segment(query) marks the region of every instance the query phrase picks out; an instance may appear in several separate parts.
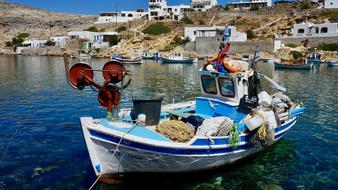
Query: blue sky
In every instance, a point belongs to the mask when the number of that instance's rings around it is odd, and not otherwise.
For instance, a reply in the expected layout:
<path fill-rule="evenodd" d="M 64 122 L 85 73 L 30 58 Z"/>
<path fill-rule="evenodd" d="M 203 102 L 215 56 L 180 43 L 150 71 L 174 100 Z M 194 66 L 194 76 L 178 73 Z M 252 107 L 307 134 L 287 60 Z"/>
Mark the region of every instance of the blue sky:
<path fill-rule="evenodd" d="M 18 3 L 28 5 L 35 7 L 57 12 L 73 13 L 88 14 L 97 14 L 102 11 L 114 11 L 116 4 L 119 11 L 124 10 L 134 10 L 138 8 L 146 8 L 148 4 L 148 0 L 6 0 L 4 1 Z M 191 1 L 189 0 L 167 0 L 169 5 L 177 5 L 182 3 L 187 4 Z M 218 0 L 219 4 L 224 4 L 230 0 Z"/>

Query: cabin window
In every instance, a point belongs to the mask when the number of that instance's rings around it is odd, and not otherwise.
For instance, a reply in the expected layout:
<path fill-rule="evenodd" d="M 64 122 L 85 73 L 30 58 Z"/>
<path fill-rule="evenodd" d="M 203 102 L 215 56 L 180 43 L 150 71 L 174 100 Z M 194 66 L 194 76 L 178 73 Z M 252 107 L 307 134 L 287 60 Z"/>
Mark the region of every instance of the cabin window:
<path fill-rule="evenodd" d="M 234 84 L 232 80 L 228 78 L 219 78 L 218 81 L 219 85 L 219 89 L 221 94 L 222 95 L 226 97 L 233 97 L 231 98 L 235 97 L 235 91 Z"/>
<path fill-rule="evenodd" d="M 300 34 L 305 32 L 304 29 L 298 29 L 298 33 Z"/>
<path fill-rule="evenodd" d="M 328 32 L 328 28 L 327 27 L 323 27 L 322 29 L 321 27 L 321 33 L 327 33 Z"/>
<path fill-rule="evenodd" d="M 217 90 L 215 78 L 211 76 L 207 75 L 202 75 L 201 78 L 202 82 L 202 86 L 205 93 L 213 94 L 217 94 Z"/>

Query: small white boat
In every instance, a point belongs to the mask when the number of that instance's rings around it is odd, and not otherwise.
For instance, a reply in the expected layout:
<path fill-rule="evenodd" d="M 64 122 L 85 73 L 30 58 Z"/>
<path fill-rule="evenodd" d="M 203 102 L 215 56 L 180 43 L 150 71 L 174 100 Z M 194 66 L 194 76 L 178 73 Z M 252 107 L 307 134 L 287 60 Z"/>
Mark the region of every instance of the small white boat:
<path fill-rule="evenodd" d="M 291 101 L 289 97 L 283 94 L 284 88 L 280 86 L 264 75 L 251 70 L 230 74 L 222 73 L 200 69 L 199 74 L 202 95 L 191 101 L 161 106 L 161 100 L 149 100 L 134 102 L 134 108 L 122 110 L 114 120 L 105 118 L 97 119 L 90 117 L 81 117 L 81 124 L 84 137 L 92 165 L 97 176 L 109 174 L 117 174 L 139 172 L 189 172 L 210 169 L 229 164 L 265 149 L 281 139 L 295 124 L 299 115 L 303 113 L 304 107 Z M 173 122 L 180 119 L 186 128 L 189 122 L 196 130 L 195 134 L 184 142 L 179 142 L 170 136 L 159 132 L 158 128 L 165 122 Z M 93 73 L 90 67 L 81 63 L 72 67 L 67 77 L 72 87 L 81 89 L 85 86 L 93 83 Z M 123 65 L 113 60 L 105 65 L 103 69 L 106 82 L 103 84 L 120 82 L 123 78 Z M 259 86 L 252 83 L 242 81 L 259 80 L 261 77 L 268 80 L 280 92 L 272 96 L 264 92 L 258 93 Z M 204 123 L 197 124 L 188 120 L 196 117 L 200 118 Z M 119 93 L 116 88 L 111 88 L 112 97 L 118 97 Z M 266 136 L 260 136 L 260 130 L 265 132 Z M 101 88 L 96 84 L 91 86 Z M 227 128 L 231 131 L 224 132 Z M 225 127 L 225 123 L 230 124 Z"/>
<path fill-rule="evenodd" d="M 142 54 L 142 59 L 145 60 L 156 60 L 161 59 L 161 55 L 157 52 L 153 53 L 145 52 L 143 53 Z"/>
<path fill-rule="evenodd" d="M 334 60 L 336 61 L 328 61 L 327 64 L 329 67 L 338 67 L 338 60 Z"/>
<path fill-rule="evenodd" d="M 189 57 L 185 57 L 180 53 L 176 53 L 172 56 L 168 57 L 163 56 L 161 57 L 162 63 L 169 63 L 167 64 L 173 63 L 190 64 L 192 64 L 196 62 L 197 62 L 196 59 Z"/>

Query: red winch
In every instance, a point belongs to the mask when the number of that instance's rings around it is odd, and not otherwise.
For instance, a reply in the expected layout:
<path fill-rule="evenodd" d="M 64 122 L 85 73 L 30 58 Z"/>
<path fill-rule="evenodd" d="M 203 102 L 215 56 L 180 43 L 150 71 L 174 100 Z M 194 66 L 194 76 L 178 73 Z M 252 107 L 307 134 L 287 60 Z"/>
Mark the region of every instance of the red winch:
<path fill-rule="evenodd" d="M 69 84 L 74 88 L 79 90 L 83 90 L 86 86 L 90 86 L 94 91 L 98 91 L 98 101 L 100 105 L 107 108 L 109 114 L 111 114 L 114 108 L 118 106 L 121 99 L 121 91 L 129 86 L 132 78 L 131 75 L 125 68 L 121 62 L 114 60 L 107 62 L 104 66 L 102 70 L 93 70 L 92 67 L 85 63 L 81 62 L 75 64 L 69 69 L 68 55 L 64 55 L 64 59 L 66 74 L 67 79 Z M 105 81 L 104 81 L 102 85 L 94 81 L 94 72 L 102 72 L 103 77 Z M 129 78 L 128 82 L 124 83 L 124 78 L 125 78 L 128 74 Z"/>

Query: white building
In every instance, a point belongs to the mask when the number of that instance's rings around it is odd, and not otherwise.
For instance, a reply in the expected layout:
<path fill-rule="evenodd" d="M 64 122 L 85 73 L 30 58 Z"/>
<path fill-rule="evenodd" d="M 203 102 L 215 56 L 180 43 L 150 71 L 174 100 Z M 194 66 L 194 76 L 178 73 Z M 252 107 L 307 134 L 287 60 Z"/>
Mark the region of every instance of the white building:
<path fill-rule="evenodd" d="M 167 9 L 167 13 L 170 17 L 170 19 L 175 20 L 181 20 L 190 10 L 190 5 L 186 5 L 180 4 L 182 5 L 174 6 L 168 6 Z"/>
<path fill-rule="evenodd" d="M 213 7 L 218 5 L 218 4 L 217 0 L 192 0 L 191 4 L 191 8 L 198 11 L 205 11 Z"/>
<path fill-rule="evenodd" d="M 136 11 L 121 11 L 120 13 L 118 12 L 102 12 L 98 18 L 98 20 L 93 24 L 99 24 L 112 23 L 116 22 L 117 23 L 122 23 L 134 20 L 135 19 L 139 19 L 148 16 L 148 13 L 143 10 L 144 9 L 140 9 Z"/>
<path fill-rule="evenodd" d="M 66 42 L 70 39 L 69 38 L 68 36 L 53 36 L 55 37 L 51 37 L 51 42 L 52 40 L 55 44 L 55 46 L 63 47 L 68 43 Z"/>
<path fill-rule="evenodd" d="M 292 31 L 293 36 L 296 37 L 333 37 L 338 36 L 338 23 L 326 23 L 320 24 L 306 23 L 302 23 L 300 24 L 294 24 Z"/>
<path fill-rule="evenodd" d="M 329 9 L 331 9 L 338 8 L 338 0 L 325 0 L 324 3 L 324 8 Z"/>
<path fill-rule="evenodd" d="M 210 27 L 201 26 L 197 27 L 185 27 L 185 32 L 184 36 L 189 38 L 191 41 L 195 41 L 197 37 L 215 37 L 219 35 L 223 35 L 225 26 L 212 26 Z M 247 40 L 247 35 L 246 33 L 238 32 L 236 31 L 236 27 L 232 26 L 228 26 L 228 27 L 230 31 L 230 41 L 235 42 L 243 42 Z"/>
<path fill-rule="evenodd" d="M 48 40 L 28 40 L 24 41 L 21 45 L 23 47 L 38 48 L 46 47 L 45 46 L 45 45 L 47 41 Z"/>
<path fill-rule="evenodd" d="M 87 40 L 89 44 L 87 45 L 88 47 L 101 48 L 105 48 L 110 47 L 110 43 L 109 43 L 113 36 L 119 35 L 118 34 L 117 32 L 99 32 L 81 31 L 71 31 L 73 32 L 69 32 L 68 35 L 70 39 L 80 39 Z"/>
<path fill-rule="evenodd" d="M 272 2 L 272 0 L 256 0 L 242 1 L 242 0 L 238 2 L 232 2 L 227 4 L 230 8 L 237 9 L 250 9 L 254 6 L 256 6 L 260 8 L 263 7 L 269 7 L 273 5 Z"/>

